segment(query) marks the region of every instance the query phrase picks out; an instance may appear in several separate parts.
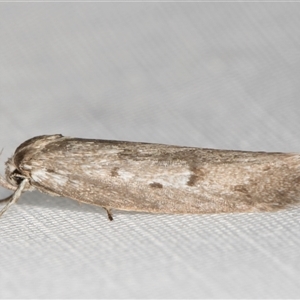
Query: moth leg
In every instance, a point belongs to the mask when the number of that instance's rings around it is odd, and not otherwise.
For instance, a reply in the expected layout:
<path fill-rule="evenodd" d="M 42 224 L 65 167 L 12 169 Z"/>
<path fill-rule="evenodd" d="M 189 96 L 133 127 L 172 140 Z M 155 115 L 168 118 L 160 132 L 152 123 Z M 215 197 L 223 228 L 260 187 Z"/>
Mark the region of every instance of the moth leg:
<path fill-rule="evenodd" d="M 28 182 L 28 179 L 24 179 L 19 185 L 15 191 L 12 195 L 2 200 L 3 201 L 9 201 L 2 209 L 0 212 L 0 216 L 2 216 L 9 207 L 13 204 L 17 202 L 17 201 L 20 197 Z"/>
<path fill-rule="evenodd" d="M 113 218 L 112 213 L 110 208 L 108 208 L 104 207 L 105 211 L 106 210 L 108 218 L 110 221 L 113 221 Z"/>

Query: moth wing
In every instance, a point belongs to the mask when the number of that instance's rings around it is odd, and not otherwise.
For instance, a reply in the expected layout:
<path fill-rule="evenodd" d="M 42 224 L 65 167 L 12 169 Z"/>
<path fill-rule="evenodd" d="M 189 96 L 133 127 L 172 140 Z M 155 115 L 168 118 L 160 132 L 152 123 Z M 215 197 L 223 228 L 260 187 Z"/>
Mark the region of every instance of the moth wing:
<path fill-rule="evenodd" d="M 168 213 L 195 213 L 269 210 L 282 207 L 293 202 L 299 194 L 299 188 L 295 181 L 300 178 L 299 155 L 258 153 L 252 152 L 227 151 L 148 144 L 109 141 L 85 140 L 79 141 L 70 139 L 61 144 L 50 144 L 28 161 L 24 160 L 21 167 L 31 172 L 31 182 L 38 190 L 55 195 L 68 197 L 79 201 L 116 209 Z"/>
<path fill-rule="evenodd" d="M 111 207 L 126 210 L 132 210 L 160 212 L 171 212 L 192 210 L 195 205 L 195 191 L 185 189 L 193 172 L 185 160 L 168 157 L 164 157 L 164 153 L 172 154 L 184 151 L 183 147 L 149 144 L 142 144 L 122 142 L 86 141 L 79 143 L 73 139 L 63 145 L 51 144 L 41 151 L 35 154 L 33 159 L 24 158 L 20 166 L 25 171 L 30 172 L 31 183 L 36 189 L 49 194 L 68 197 L 80 201 L 106 207 Z M 201 199 L 197 193 L 197 198 Z"/>

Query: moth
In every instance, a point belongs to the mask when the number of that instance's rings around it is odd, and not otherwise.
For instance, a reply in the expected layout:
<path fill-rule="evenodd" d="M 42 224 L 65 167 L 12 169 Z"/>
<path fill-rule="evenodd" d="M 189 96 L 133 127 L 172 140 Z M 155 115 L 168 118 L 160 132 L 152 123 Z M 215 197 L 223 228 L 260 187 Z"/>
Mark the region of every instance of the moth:
<path fill-rule="evenodd" d="M 108 219 L 113 220 L 111 209 L 155 213 L 188 214 L 274 211 L 299 203 L 300 193 L 300 155 L 291 153 L 272 153 L 206 149 L 158 144 L 74 138 L 57 134 L 37 136 L 26 141 L 16 149 L 14 154 L 6 163 L 6 179 L 0 176 L 0 185 L 15 192 L 3 201 L 8 202 L 0 214 L 4 213 L 8 207 L 17 201 L 23 192 L 36 190 L 54 196 L 68 197 L 78 201 L 103 207 L 107 211 Z"/>

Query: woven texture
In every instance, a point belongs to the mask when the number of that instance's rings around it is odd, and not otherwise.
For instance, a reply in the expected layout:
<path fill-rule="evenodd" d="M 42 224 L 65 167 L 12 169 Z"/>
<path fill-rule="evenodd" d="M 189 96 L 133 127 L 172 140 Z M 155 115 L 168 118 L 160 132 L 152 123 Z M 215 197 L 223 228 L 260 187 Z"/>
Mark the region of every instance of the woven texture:
<path fill-rule="evenodd" d="M 210 148 L 274 151 L 300 152 L 299 94 L 300 90 L 300 12 L 298 3 L 42 3 L 0 3 L 0 10 L 0 100 L 0 147 L 4 148 L 0 159 L 1 173 L 4 173 L 4 162 L 21 142 L 36 135 L 59 133 L 68 136 L 163 143 Z M 197 298 L 300 298 L 300 208 L 273 213 L 202 215 L 194 216 L 156 215 L 127 212 L 115 212 L 115 221 L 109 222 L 102 208 L 79 204 L 74 201 L 33 192 L 25 194 L 0 220 L 0 298 Z M 10 193 L 1 188 L 0 197 L 4 198 Z"/>

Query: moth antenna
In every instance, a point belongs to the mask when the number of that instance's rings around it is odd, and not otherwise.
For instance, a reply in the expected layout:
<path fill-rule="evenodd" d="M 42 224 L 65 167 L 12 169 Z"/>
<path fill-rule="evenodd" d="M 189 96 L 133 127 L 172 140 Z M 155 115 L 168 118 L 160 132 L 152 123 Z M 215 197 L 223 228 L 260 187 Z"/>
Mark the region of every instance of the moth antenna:
<path fill-rule="evenodd" d="M 28 179 L 23 179 L 22 181 L 15 191 L 12 195 L 4 199 L 0 200 L 1 201 L 8 201 L 8 203 L 4 206 L 0 212 L 0 217 L 7 211 L 10 206 L 17 202 L 17 201 L 20 197 L 25 187 L 28 182 Z"/>
<path fill-rule="evenodd" d="M 3 199 L 0 199 L 0 202 L 4 202 L 9 201 L 12 196 L 12 195 L 9 196 Z"/>

